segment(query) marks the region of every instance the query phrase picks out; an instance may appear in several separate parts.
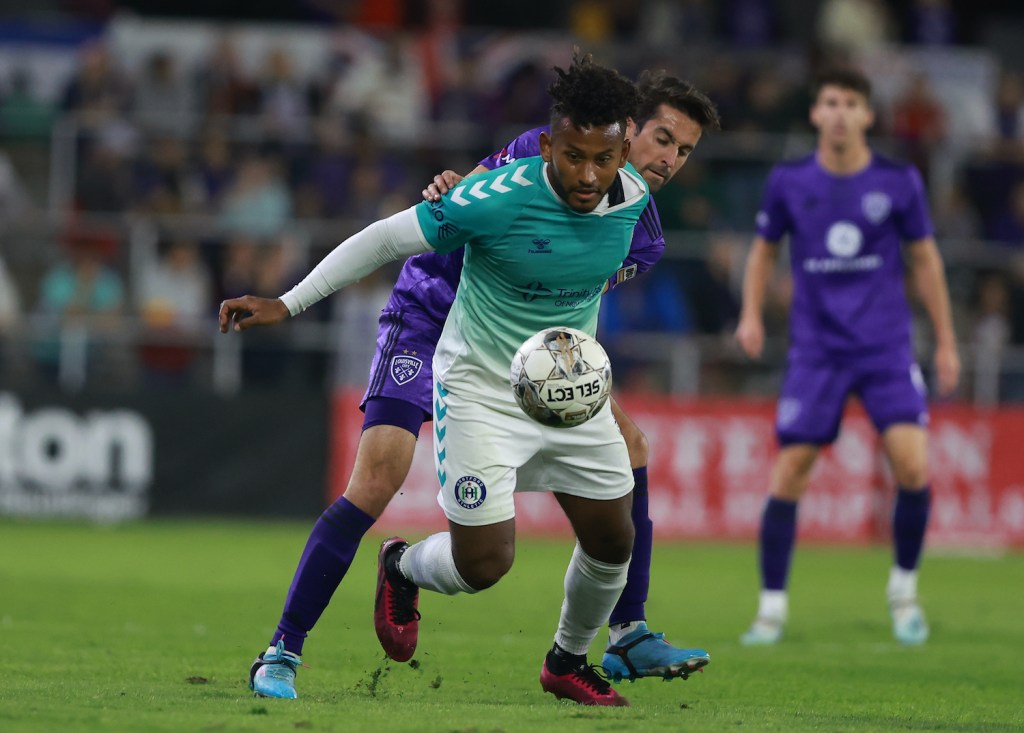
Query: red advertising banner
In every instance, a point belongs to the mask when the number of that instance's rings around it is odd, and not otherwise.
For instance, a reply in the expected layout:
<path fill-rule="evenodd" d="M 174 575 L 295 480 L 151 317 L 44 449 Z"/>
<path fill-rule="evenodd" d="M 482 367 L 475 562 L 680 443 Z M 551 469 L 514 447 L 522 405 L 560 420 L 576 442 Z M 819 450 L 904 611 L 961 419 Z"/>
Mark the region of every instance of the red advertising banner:
<path fill-rule="evenodd" d="M 751 539 L 755 536 L 776 449 L 774 430 L 774 403 L 743 400 L 705 400 L 687 401 L 619 395 L 619 401 L 648 437 L 650 445 L 649 490 L 651 513 L 657 537 L 668 539 Z M 928 542 L 931 546 L 996 547 L 1024 547 L 1024 451 L 1020 447 L 1020 436 L 1024 435 L 1024 409 L 979 410 L 964 406 L 940 406 L 933 409 L 930 433 L 930 470 L 934 499 Z M 826 542 L 863 543 L 887 538 L 893 483 L 872 424 L 855 403 L 848 409 L 838 441 L 819 458 L 798 515 L 800 538 Z M 437 502 L 437 487 L 429 425 L 422 431 L 408 481 L 382 517 L 381 527 L 427 532 L 447 526 Z M 363 420 L 358 408 L 359 392 L 337 394 L 333 407 L 330 479 L 332 500 L 345 490 Z M 529 534 L 569 533 L 568 525 L 551 496 L 529 493 L 517 496 L 517 531 Z"/>

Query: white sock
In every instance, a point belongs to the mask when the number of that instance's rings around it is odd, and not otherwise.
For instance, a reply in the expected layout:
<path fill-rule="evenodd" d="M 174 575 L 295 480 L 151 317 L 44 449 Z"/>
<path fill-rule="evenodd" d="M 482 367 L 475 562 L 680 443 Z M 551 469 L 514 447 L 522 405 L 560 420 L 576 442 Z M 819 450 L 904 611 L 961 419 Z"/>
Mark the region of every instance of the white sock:
<path fill-rule="evenodd" d="M 567 570 L 564 584 L 565 594 L 558 627 L 554 640 L 567 653 L 585 655 L 598 632 L 607 621 L 625 586 L 629 563 L 613 564 L 598 561 L 587 555 L 577 543 Z"/>
<path fill-rule="evenodd" d="M 786 590 L 774 590 L 762 589 L 759 599 L 758 618 L 768 619 L 784 623 L 787 619 L 788 615 L 788 596 Z"/>
<path fill-rule="evenodd" d="M 619 643 L 621 639 L 642 627 L 646 626 L 645 620 L 637 620 L 624 623 L 619 623 L 609 626 L 609 640 L 610 644 L 615 645 Z"/>
<path fill-rule="evenodd" d="M 887 596 L 890 603 L 895 602 L 915 601 L 917 597 L 917 579 L 918 575 L 916 570 L 907 570 L 894 565 L 891 569 L 887 589 Z"/>
<path fill-rule="evenodd" d="M 446 532 L 433 535 L 407 548 L 399 562 L 399 569 L 405 577 L 421 588 L 453 596 L 459 592 L 472 593 L 478 592 L 463 580 L 455 566 L 450 533 Z"/>

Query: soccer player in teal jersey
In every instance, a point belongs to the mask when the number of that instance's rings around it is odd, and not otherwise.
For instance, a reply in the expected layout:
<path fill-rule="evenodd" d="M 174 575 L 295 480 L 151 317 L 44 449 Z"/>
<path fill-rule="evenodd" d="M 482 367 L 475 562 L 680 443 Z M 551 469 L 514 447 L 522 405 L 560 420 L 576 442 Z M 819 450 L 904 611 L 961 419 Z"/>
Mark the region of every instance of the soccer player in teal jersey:
<path fill-rule="evenodd" d="M 565 596 L 553 645 L 542 664 L 541 687 L 559 697 L 594 705 L 628 705 L 587 662 L 586 652 L 624 587 L 634 532 L 630 517 L 632 475 L 626 447 L 607 406 L 586 424 L 565 431 L 534 423 L 516 406 L 507 379 L 511 358 L 520 344 L 539 329 L 562 324 L 594 334 L 601 292 L 626 255 L 635 225 L 649 198 L 644 179 L 627 164 L 626 122 L 639 99 L 634 85 L 616 73 L 578 56 L 552 87 L 552 131 L 541 138 L 541 156 L 477 176 L 438 202 L 424 202 L 371 226 L 342 243 L 297 286 L 277 300 L 247 296 L 223 302 L 220 312 L 221 332 L 280 322 L 391 260 L 425 251 L 447 252 L 466 245 L 464 273 L 435 354 L 434 444 L 442 504 L 450 529 L 411 546 L 399 537 L 385 541 L 380 552 L 375 620 L 378 636 L 388 655 L 400 661 L 411 658 L 418 640 L 418 588 L 450 594 L 481 591 L 497 582 L 510 569 L 514 554 L 514 490 L 551 490 L 574 528 L 578 542 L 565 577 Z M 269 650 L 254 663 L 254 674 L 293 672 L 299 661 L 279 649 Z"/>

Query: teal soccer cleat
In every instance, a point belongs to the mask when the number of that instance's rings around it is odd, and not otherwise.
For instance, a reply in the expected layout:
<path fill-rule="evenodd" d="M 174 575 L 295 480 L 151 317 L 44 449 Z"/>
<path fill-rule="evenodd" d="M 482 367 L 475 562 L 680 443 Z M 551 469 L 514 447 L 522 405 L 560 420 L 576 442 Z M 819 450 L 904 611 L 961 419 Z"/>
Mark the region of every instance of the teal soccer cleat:
<path fill-rule="evenodd" d="M 667 680 L 677 678 L 686 679 L 692 673 L 700 670 L 710 662 L 710 655 L 704 649 L 683 649 L 674 647 L 665 640 L 663 633 L 651 633 L 644 622 L 638 628 L 615 644 L 608 647 L 602 659 L 602 666 L 606 675 L 616 683 L 624 679 L 632 681 L 642 677 L 659 677 Z"/>
<path fill-rule="evenodd" d="M 294 681 L 297 667 L 301 665 L 301 658 L 285 650 L 283 640 L 277 642 L 276 647 L 271 647 L 255 659 L 250 669 L 249 687 L 257 696 L 290 699 L 297 698 Z"/>
<path fill-rule="evenodd" d="M 782 637 L 784 623 L 781 619 L 762 617 L 757 617 L 751 626 L 740 638 L 740 644 L 744 646 L 769 646 L 777 644 Z"/>
<path fill-rule="evenodd" d="M 896 640 L 902 644 L 909 646 L 916 646 L 924 644 L 928 639 L 930 630 L 920 605 L 914 600 L 891 603 L 890 608 L 893 626 L 893 634 Z"/>

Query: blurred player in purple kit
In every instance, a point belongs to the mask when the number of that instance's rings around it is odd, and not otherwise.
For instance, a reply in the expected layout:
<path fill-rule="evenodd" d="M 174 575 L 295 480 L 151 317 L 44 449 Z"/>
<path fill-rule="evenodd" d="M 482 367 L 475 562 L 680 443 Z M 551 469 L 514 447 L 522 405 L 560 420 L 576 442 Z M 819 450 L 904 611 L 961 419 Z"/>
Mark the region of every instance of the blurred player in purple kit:
<path fill-rule="evenodd" d="M 365 416 L 353 470 L 345 494 L 324 511 L 311 532 L 288 593 L 283 612 L 263 662 L 280 658 L 279 671 L 290 683 L 282 687 L 294 697 L 294 671 L 306 637 L 326 607 L 351 564 L 363 535 L 383 512 L 408 476 L 421 424 L 431 419 L 433 378 L 431 360 L 460 280 L 464 256 L 461 248 L 449 254 L 427 253 L 411 257 L 404 265 L 391 296 L 381 314 L 378 343 L 362 405 Z M 683 677 L 707 663 L 709 657 L 703 649 L 676 649 L 646 627 L 644 607 L 648 593 L 653 526 L 647 512 L 647 439 L 613 402 L 614 415 L 626 441 L 635 481 L 632 514 L 636 534 L 626 587 L 610 618 L 610 645 L 602 663 L 608 675 L 616 679 L 650 676 Z M 706 129 L 719 127 L 715 106 L 690 84 L 662 73 L 645 73 L 638 82 L 643 103 L 630 127 L 630 161 L 654 193 L 678 172 Z M 653 198 L 637 223 L 628 256 L 609 284 L 610 288 L 648 270 L 662 255 L 665 244 Z M 491 170 L 514 160 L 540 154 L 539 137 L 547 128 L 536 128 L 520 136 L 499 153 L 482 161 L 474 172 Z M 440 175 L 423 195 L 435 201 L 461 178 L 450 171 Z M 418 615 L 390 620 L 393 625 L 406 628 L 414 649 Z M 276 683 L 259 692 L 272 695 L 283 686 Z"/>
<path fill-rule="evenodd" d="M 953 392 L 960 372 L 943 264 L 934 239 L 923 182 L 916 168 L 880 157 L 867 145 L 866 132 L 874 122 L 868 78 L 853 70 L 834 69 L 817 77 L 809 118 L 819 133 L 816 154 L 775 166 L 769 178 L 744 276 L 742 313 L 735 337 L 748 356 L 759 357 L 765 340 L 761 306 L 782 238 L 788 234 L 794 287 L 787 372 L 777 407 L 776 427 L 780 448 L 769 482 L 769 496 L 762 516 L 759 543 L 762 588 L 756 620 L 740 640 L 747 645 L 775 644 L 781 637 L 788 612 L 786 584 L 796 532 L 797 504 L 808 485 L 810 473 L 820 449 L 836 440 L 847 396 L 858 395 L 878 432 L 898 485 L 893 518 L 894 562 L 886 589 L 895 639 L 906 644 L 922 644 L 930 632 L 917 598 L 917 574 L 931 502 L 926 461 L 928 412 L 925 383 L 911 350 L 911 317 L 904 286 L 905 257 L 913 287 L 931 319 L 936 343 L 934 360 L 939 393 Z"/>

